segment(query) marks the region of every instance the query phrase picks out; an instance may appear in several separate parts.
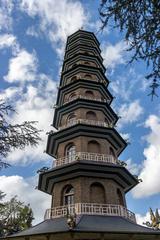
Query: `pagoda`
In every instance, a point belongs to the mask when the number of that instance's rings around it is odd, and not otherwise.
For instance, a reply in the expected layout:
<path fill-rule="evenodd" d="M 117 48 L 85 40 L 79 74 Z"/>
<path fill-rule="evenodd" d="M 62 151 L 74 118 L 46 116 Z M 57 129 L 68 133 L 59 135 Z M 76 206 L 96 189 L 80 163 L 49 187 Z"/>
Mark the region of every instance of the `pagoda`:
<path fill-rule="evenodd" d="M 12 237 L 19 239 L 37 239 L 56 240 L 63 239 L 67 240 L 74 239 L 80 240 L 95 239 L 124 239 L 160 239 L 160 232 L 137 224 L 135 214 L 128 210 L 125 197 L 126 193 L 139 183 L 138 178 L 131 174 L 127 169 L 124 162 L 119 160 L 119 156 L 127 145 L 126 141 L 120 135 L 115 128 L 118 117 L 111 107 L 113 98 L 108 89 L 109 81 L 104 74 L 106 70 L 103 64 L 99 42 L 93 33 L 83 30 L 79 30 L 68 37 L 66 46 L 64 59 L 58 91 L 53 122 L 53 126 L 56 131 L 49 132 L 46 151 L 53 159 L 53 164 L 50 169 L 46 169 L 40 173 L 39 178 L 38 189 L 52 196 L 51 208 L 46 210 L 43 222 L 27 230 L 13 235 Z"/>

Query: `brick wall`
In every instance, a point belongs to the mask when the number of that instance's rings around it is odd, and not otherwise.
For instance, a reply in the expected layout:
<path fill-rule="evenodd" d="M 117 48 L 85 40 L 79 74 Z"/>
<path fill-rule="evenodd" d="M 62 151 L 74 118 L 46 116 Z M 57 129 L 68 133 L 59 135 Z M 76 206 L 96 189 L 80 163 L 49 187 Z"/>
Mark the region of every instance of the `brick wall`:
<path fill-rule="evenodd" d="M 106 179 L 93 177 L 78 177 L 76 178 L 61 182 L 55 184 L 53 190 L 53 196 L 52 207 L 60 206 L 64 204 L 63 201 L 63 192 L 64 188 L 68 185 L 72 185 L 74 187 L 75 195 L 75 203 L 88 203 L 92 202 L 97 203 L 116 204 L 120 204 L 119 201 L 119 197 L 117 193 L 117 188 L 121 191 L 123 199 L 124 205 L 125 207 L 126 205 L 125 198 L 123 189 L 114 181 L 110 179 Z M 97 195 L 94 190 L 94 200 L 93 198 L 93 194 L 91 197 L 91 189 L 94 183 L 103 185 L 104 191 L 105 201 L 103 202 L 100 201 L 101 197 L 99 193 L 101 193 L 100 192 L 97 187 Z"/>
<path fill-rule="evenodd" d="M 79 152 L 88 152 L 88 143 L 91 141 L 97 141 L 98 144 L 99 142 L 100 148 L 99 154 L 110 154 L 110 147 L 114 148 L 113 147 L 106 139 L 102 139 L 91 137 L 81 136 L 69 140 L 63 143 L 60 143 L 58 149 L 57 154 L 57 158 L 64 157 L 65 155 L 65 150 L 66 146 L 70 144 L 71 143 L 75 145 L 76 147 L 76 151 Z M 90 149 L 90 152 L 95 152 L 94 149 Z M 115 149 L 113 149 L 115 153 L 116 155 L 116 153 Z"/>
<path fill-rule="evenodd" d="M 64 95 L 64 103 L 68 101 L 70 95 L 74 93 L 76 95 L 74 96 L 79 96 L 79 95 L 87 97 L 86 96 L 86 88 L 82 88 L 82 87 L 74 91 L 72 91 Z M 93 90 L 91 88 L 92 93 L 93 91 L 94 97 L 94 98 L 101 99 L 102 96 L 101 95 L 99 91 Z M 88 87 L 87 91 L 90 90 Z"/>
<path fill-rule="evenodd" d="M 91 111 L 95 113 L 97 117 L 97 121 L 105 121 L 106 116 L 105 116 L 103 112 L 98 110 L 93 110 L 84 108 L 80 108 L 78 109 L 77 109 L 73 112 L 67 113 L 69 114 L 65 114 L 62 116 L 60 124 L 61 126 L 66 125 L 67 121 L 68 118 L 71 113 L 73 114 L 74 113 L 76 116 L 77 121 L 79 119 L 86 119 L 86 113 L 89 111 Z"/>

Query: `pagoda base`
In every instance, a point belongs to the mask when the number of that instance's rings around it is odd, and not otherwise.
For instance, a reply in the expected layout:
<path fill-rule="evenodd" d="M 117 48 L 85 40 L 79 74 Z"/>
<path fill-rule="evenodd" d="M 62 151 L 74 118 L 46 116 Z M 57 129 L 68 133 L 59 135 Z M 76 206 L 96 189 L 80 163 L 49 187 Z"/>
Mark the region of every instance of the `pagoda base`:
<path fill-rule="evenodd" d="M 150 239 L 148 240 L 160 239 L 160 231 L 158 231 L 145 227 L 139 225 L 122 217 L 114 216 L 109 216 L 83 215 L 77 218 L 76 226 L 72 229 L 70 229 L 67 223 L 67 218 L 65 217 L 58 218 L 46 220 L 35 226 L 31 228 L 13 235 L 6 238 L 12 238 L 18 240 L 42 240 L 60 240 L 62 239 L 69 240 L 73 239 L 86 240 L 92 239 L 97 240 L 103 239 L 110 240 L 143 240 Z"/>

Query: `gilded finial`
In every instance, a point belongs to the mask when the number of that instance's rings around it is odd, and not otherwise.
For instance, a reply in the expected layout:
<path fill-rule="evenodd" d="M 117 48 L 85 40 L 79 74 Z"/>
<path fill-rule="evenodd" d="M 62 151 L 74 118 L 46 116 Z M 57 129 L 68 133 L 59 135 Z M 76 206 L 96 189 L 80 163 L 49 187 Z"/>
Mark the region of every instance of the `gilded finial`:
<path fill-rule="evenodd" d="M 70 212 L 68 208 L 67 209 L 67 223 L 70 230 L 74 228 L 75 226 L 76 228 L 76 215 L 75 211 L 72 215 Z"/>
<path fill-rule="evenodd" d="M 142 224 L 146 224 L 145 225 L 152 228 L 156 230 L 160 230 L 160 216 L 157 208 L 154 215 L 154 213 L 152 209 L 150 207 L 150 218 L 151 222 L 148 221 Z"/>

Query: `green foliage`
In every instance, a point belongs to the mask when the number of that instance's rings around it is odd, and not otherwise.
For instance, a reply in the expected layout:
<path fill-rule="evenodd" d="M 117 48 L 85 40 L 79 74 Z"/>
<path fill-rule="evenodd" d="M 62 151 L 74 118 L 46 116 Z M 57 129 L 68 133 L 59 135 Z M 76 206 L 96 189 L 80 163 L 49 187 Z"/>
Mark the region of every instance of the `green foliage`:
<path fill-rule="evenodd" d="M 10 201 L 4 202 L 0 204 L 0 236 L 6 236 L 26 229 L 32 226 L 33 214 L 32 210 L 29 205 L 26 205 L 22 202 L 17 200 L 17 198 L 15 195 Z M 0 197 L 1 201 L 3 199 L 5 195 L 1 192 L 0 193 Z"/>
<path fill-rule="evenodd" d="M 140 59 L 146 61 L 147 65 L 150 66 L 151 72 L 145 77 L 148 79 L 152 78 L 153 82 L 151 86 L 152 90 L 151 95 L 155 95 L 155 88 L 159 87 L 160 71 L 160 0 L 101 0 L 101 4 L 99 10 L 102 23 L 102 31 L 110 22 L 114 23 L 113 27 L 117 27 L 121 31 L 125 33 L 125 39 L 129 45 L 128 51 L 133 51 L 134 53 L 131 58 L 130 62 L 136 61 Z"/>
<path fill-rule="evenodd" d="M 34 121 L 26 121 L 20 124 L 10 124 L 9 121 L 8 117 L 11 113 L 15 112 L 14 108 L 12 106 L 1 100 L 0 103 L 0 155 L 2 158 L 7 157 L 8 153 L 12 151 L 14 149 L 22 149 L 29 145 L 34 146 L 38 145 L 38 142 L 41 140 L 39 136 L 40 130 L 38 130 L 35 126 L 36 122 Z M 10 165 L 8 164 L 2 160 L 0 160 L 0 171 L 2 167 L 7 167 Z"/>

